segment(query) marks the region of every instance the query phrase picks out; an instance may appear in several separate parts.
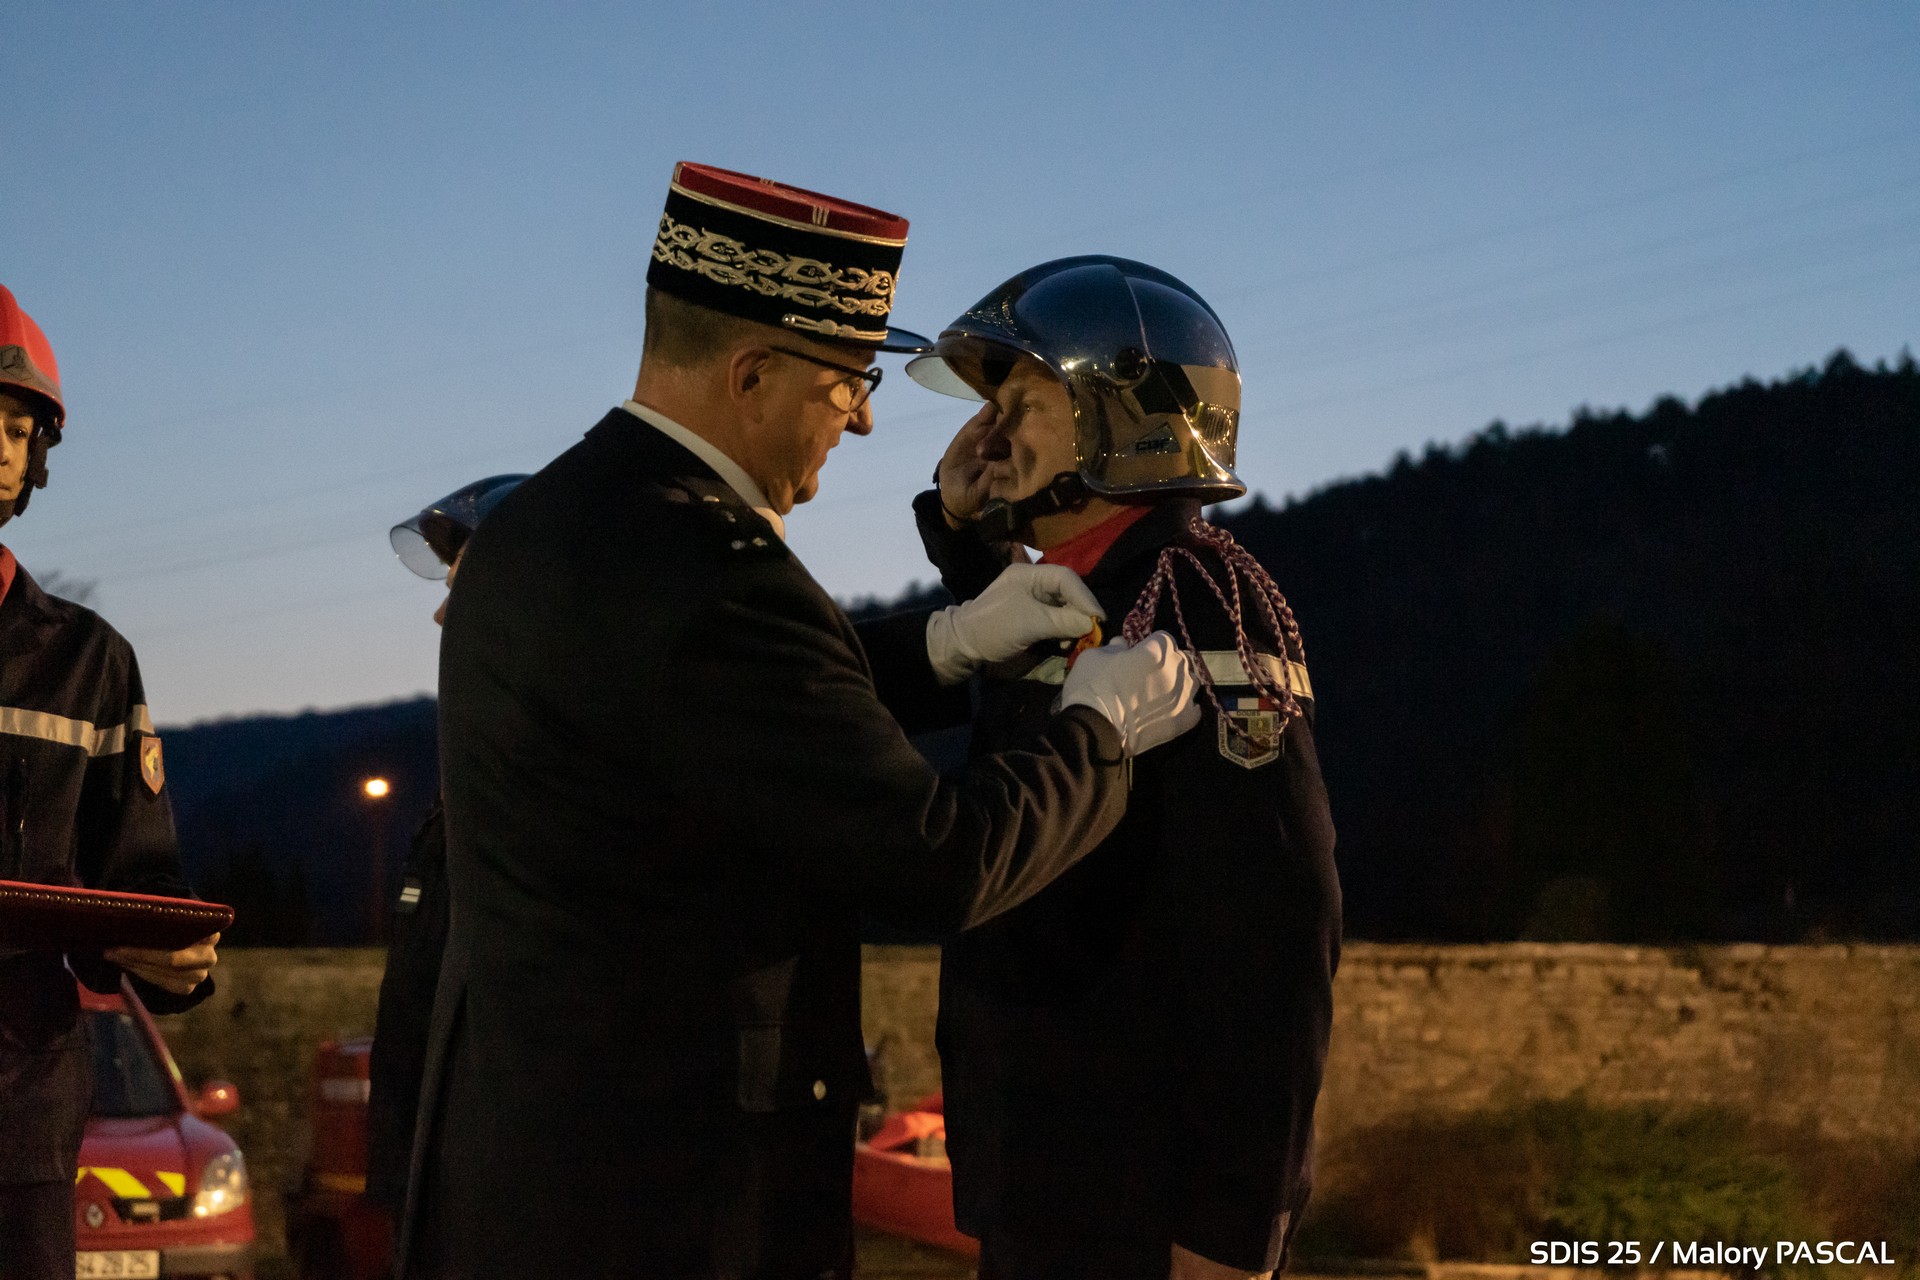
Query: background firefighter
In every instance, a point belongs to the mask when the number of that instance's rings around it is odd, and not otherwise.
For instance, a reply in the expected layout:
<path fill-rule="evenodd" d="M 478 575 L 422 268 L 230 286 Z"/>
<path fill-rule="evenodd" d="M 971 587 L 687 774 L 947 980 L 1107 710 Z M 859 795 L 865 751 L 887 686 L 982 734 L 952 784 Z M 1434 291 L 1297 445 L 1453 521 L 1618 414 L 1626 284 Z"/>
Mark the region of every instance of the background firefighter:
<path fill-rule="evenodd" d="M 944 950 L 938 1031 L 958 1225 L 983 1240 L 982 1280 L 1252 1276 L 1280 1267 L 1309 1192 L 1312 1118 L 1328 1042 L 1340 907 L 1331 825 L 1310 726 L 1312 704 L 1297 627 L 1266 571 L 1199 515 L 1200 505 L 1245 493 L 1233 471 L 1240 384 L 1233 348 L 1212 309 L 1172 275 L 1121 258 L 1079 257 L 1048 263 L 1018 275 L 963 314 L 909 373 L 935 389 L 990 401 L 957 435 L 915 511 L 931 558 L 956 599 L 969 599 L 1027 544 L 1079 572 L 1130 637 L 1156 624 L 1174 631 L 1209 676 L 1208 723 L 1168 748 L 1137 761 L 1127 814 L 1099 850 L 1030 901 L 950 942 Z M 982 673 L 973 750 L 990 752 L 1020 740 L 1044 716 L 1072 655 L 1044 647 Z"/>
<path fill-rule="evenodd" d="M 45 594 L 7 548 L 0 547 L 0 837 L 0 879 L 179 896 L 190 894 L 180 868 L 163 762 L 132 649 L 106 622 L 80 605 Z M 141 1000 L 155 1013 L 180 1012 L 210 995 L 217 934 L 176 953 L 123 947 L 90 954 L 11 949 L 0 934 L 0 1275 L 10 1280 L 71 1280 L 75 1269 L 74 1187 L 79 1149 L 94 1085 L 87 1024 L 80 1016 L 74 976 L 96 991 L 116 992 L 123 972 L 131 975 Z M 0 525 L 26 509 L 33 490 L 47 484 L 47 451 L 60 440 L 66 416 L 57 365 L 45 334 L 0 286 Z"/>
<path fill-rule="evenodd" d="M 404 1207 L 408 1169 L 434 993 L 438 982 L 449 928 L 444 813 L 438 795 L 413 837 L 392 913 L 369 1068 L 367 1196 L 396 1221 Z M 391 530 L 390 539 L 398 558 L 417 576 L 454 585 L 465 544 L 486 514 L 527 477 L 511 473 L 479 480 L 437 500 Z M 432 618 L 443 624 L 447 600 L 442 596 Z"/>

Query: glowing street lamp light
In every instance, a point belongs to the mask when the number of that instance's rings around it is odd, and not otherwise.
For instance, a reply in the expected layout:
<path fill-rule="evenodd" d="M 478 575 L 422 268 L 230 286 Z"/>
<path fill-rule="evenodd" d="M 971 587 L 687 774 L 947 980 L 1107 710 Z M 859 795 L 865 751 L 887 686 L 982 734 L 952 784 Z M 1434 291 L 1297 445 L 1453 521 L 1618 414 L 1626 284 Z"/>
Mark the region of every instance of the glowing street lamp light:
<path fill-rule="evenodd" d="M 392 790 L 389 780 L 382 776 L 368 776 L 361 783 L 361 791 L 367 803 L 363 811 L 368 825 L 371 879 L 368 904 L 369 936 L 376 942 L 384 940 L 386 920 L 386 890 L 387 884 L 385 824 L 383 820 L 384 802 Z"/>

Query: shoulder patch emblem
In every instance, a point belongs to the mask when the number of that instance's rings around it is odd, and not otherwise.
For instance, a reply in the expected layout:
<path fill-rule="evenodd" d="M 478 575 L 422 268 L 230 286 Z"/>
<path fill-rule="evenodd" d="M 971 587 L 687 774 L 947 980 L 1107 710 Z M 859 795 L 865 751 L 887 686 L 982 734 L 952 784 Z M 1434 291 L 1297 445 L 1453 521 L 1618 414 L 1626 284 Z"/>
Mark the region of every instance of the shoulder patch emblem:
<path fill-rule="evenodd" d="M 161 739 L 157 736 L 145 736 L 140 739 L 139 756 L 140 770 L 142 779 L 152 793 L 158 795 L 165 785 L 165 775 Z"/>
<path fill-rule="evenodd" d="M 1253 769 L 1269 763 L 1279 757 L 1282 728 L 1281 709 L 1279 702 L 1263 697 L 1222 699 L 1217 728 L 1219 752 L 1226 759 L 1244 768 Z"/>

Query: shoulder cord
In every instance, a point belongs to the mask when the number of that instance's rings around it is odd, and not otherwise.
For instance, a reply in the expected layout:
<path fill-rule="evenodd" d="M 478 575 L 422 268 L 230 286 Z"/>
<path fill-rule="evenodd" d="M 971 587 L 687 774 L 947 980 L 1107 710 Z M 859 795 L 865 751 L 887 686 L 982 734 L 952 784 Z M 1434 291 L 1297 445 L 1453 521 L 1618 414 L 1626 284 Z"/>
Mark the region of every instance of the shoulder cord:
<path fill-rule="evenodd" d="M 1152 576 L 1124 622 L 1122 635 L 1130 645 L 1139 643 L 1149 633 L 1159 612 L 1163 592 L 1172 604 L 1182 649 L 1188 654 L 1208 700 L 1217 713 L 1224 714 L 1210 674 L 1188 630 L 1178 590 L 1174 588 L 1174 566 L 1183 560 L 1196 570 L 1234 626 L 1236 652 L 1250 680 L 1262 695 L 1280 704 L 1281 728 L 1304 713 L 1289 688 L 1273 679 L 1258 658 L 1248 634 L 1241 597 L 1240 578 L 1246 577 L 1261 615 L 1286 660 L 1304 663 L 1304 648 L 1299 628 L 1287 601 L 1262 565 L 1227 532 L 1195 515 L 1186 526 L 1189 533 L 1213 550 L 1226 567 L 1227 590 L 1193 551 L 1178 544 L 1164 548 Z"/>

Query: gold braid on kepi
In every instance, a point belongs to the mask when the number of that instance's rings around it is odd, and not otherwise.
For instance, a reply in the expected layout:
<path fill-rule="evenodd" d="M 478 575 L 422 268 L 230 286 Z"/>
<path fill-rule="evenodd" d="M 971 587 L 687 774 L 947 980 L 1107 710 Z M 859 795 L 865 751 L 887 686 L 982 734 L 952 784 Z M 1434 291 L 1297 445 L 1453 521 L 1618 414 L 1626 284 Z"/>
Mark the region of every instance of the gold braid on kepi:
<path fill-rule="evenodd" d="M 684 162 L 677 164 L 646 272 L 649 286 L 708 309 L 845 346 L 918 353 L 933 349 L 929 339 L 888 324 L 907 238 L 908 221 L 891 213 L 808 190 L 707 165 Z"/>

